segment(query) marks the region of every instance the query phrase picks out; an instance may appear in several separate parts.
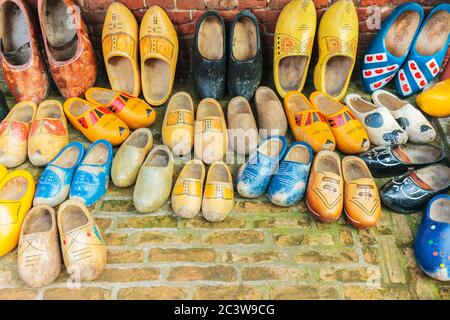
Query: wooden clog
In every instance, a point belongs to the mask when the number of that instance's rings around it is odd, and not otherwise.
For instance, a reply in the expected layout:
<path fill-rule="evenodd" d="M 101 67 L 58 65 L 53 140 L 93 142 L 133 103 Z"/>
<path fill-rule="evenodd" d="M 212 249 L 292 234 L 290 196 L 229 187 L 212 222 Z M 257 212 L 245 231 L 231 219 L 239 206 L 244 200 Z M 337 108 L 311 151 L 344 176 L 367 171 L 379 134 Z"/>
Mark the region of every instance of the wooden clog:
<path fill-rule="evenodd" d="M 130 132 L 128 126 L 108 108 L 100 106 L 97 106 L 81 98 L 70 98 L 63 104 L 64 111 L 68 119 L 75 129 L 80 131 L 92 142 L 100 139 L 104 139 L 108 141 L 114 146 L 119 145 L 125 141 L 128 137 Z"/>
<path fill-rule="evenodd" d="M 202 207 L 202 216 L 210 222 L 220 222 L 226 219 L 231 212 L 234 206 L 233 179 L 229 168 L 223 161 L 214 161 L 209 168 L 205 184 L 205 188 L 203 196 Z"/>
<path fill-rule="evenodd" d="M 143 162 L 153 146 L 153 136 L 150 130 L 146 128 L 142 128 L 133 132 L 129 137 L 122 145 L 117 152 L 112 162 L 111 177 L 114 184 L 119 187 L 128 187 L 134 184 Z"/>
<path fill-rule="evenodd" d="M 53 208 L 44 205 L 32 208 L 28 213 L 25 218 L 22 226 L 18 248 L 18 272 L 20 277 L 28 287 L 38 288 L 52 283 L 59 275 L 61 268 L 61 258 L 58 231 L 56 219 L 56 214 Z"/>
<path fill-rule="evenodd" d="M 105 18 L 102 33 L 102 44 L 104 61 L 111 88 L 116 91 L 121 91 L 135 97 L 139 97 L 141 90 L 141 83 L 138 56 L 138 44 L 139 34 L 138 24 L 132 12 L 123 4 L 119 2 L 113 2 L 109 7 Z"/>
<path fill-rule="evenodd" d="M 153 124 L 156 118 L 156 112 L 143 100 L 135 96 L 130 95 L 124 92 L 119 92 L 103 88 L 94 87 L 87 90 L 85 94 L 86 99 L 93 104 L 107 108 L 123 121 L 130 129 L 135 130 L 141 128 L 145 128 Z"/>
<path fill-rule="evenodd" d="M 284 98 L 288 92 L 293 91 L 301 92 L 305 83 L 310 62 L 315 36 L 317 15 L 313 0 L 291 0 L 283 9 L 278 18 L 275 30 L 274 43 L 274 56 L 273 73 L 275 86 L 280 96 Z"/>
<path fill-rule="evenodd" d="M 243 155 L 247 155 L 253 151 L 257 146 L 259 142 L 259 135 L 255 120 L 249 102 L 244 97 L 235 97 L 229 102 L 227 110 L 228 129 L 228 133 L 230 148 L 237 152 L 237 154 Z"/>
<path fill-rule="evenodd" d="M 179 45 L 176 31 L 166 12 L 160 6 L 152 6 L 146 12 L 141 23 L 140 34 L 141 77 L 143 94 L 147 102 L 154 106 L 160 106 L 169 98 L 173 85 L 178 55 Z"/>
<path fill-rule="evenodd" d="M 35 116 L 37 107 L 35 103 L 30 101 L 25 101 L 17 104 L 13 107 L 5 119 L 0 123 L 0 164 L 2 164 L 9 168 L 17 167 L 27 160 L 27 154 L 29 131 L 31 123 Z"/>
<path fill-rule="evenodd" d="M 164 144 L 170 148 L 175 155 L 185 155 L 191 152 L 194 142 L 194 105 L 191 96 L 186 92 L 179 92 L 172 96 L 168 104 L 162 126 L 162 140 Z"/>
<path fill-rule="evenodd" d="M 260 134 L 266 137 L 277 135 L 285 136 L 289 125 L 288 124 L 282 105 L 274 91 L 268 87 L 262 86 L 257 89 L 255 96 L 255 102 L 257 113 L 258 121 L 258 125 L 260 132 Z"/>
<path fill-rule="evenodd" d="M 352 0 L 340 0 L 335 2 L 326 10 L 321 19 L 318 31 L 319 55 L 318 62 L 314 71 L 314 83 L 316 90 L 324 92 L 339 101 L 345 96 L 355 64 L 358 44 L 358 39 L 359 25 L 357 13 L 354 4 Z"/>
<path fill-rule="evenodd" d="M 68 200 L 59 207 L 57 214 L 57 220 L 63 259 L 68 274 L 77 281 L 90 281 L 96 279 L 102 272 L 107 261 L 107 252 L 105 243 L 100 230 L 87 208 L 78 201 Z"/>
<path fill-rule="evenodd" d="M 194 147 L 195 156 L 210 165 L 212 162 L 222 160 L 228 148 L 228 137 L 226 123 L 221 105 L 216 100 L 209 98 L 204 98 L 199 104 L 197 110 L 197 118 L 195 124 Z"/>
<path fill-rule="evenodd" d="M 202 203 L 202 197 L 203 185 L 205 177 L 205 167 L 202 161 L 197 159 L 189 161 L 183 168 L 176 181 L 172 193 L 171 202 L 172 208 L 176 215 L 183 218 L 194 218 L 200 211 Z"/>
<path fill-rule="evenodd" d="M 13 250 L 17 246 L 21 229 L 25 216 L 32 205 L 33 197 L 35 190 L 35 183 L 31 174 L 23 170 L 16 170 L 6 175 L 0 182 L 0 257 L 1 257 Z"/>
<path fill-rule="evenodd" d="M 431 116 L 436 117 L 446 117 L 450 116 L 450 105 L 448 102 L 450 98 L 450 78 L 440 82 L 428 89 L 423 92 L 416 97 L 416 102 L 421 109 L 426 113 Z"/>
<path fill-rule="evenodd" d="M 158 145 L 150 152 L 139 172 L 134 191 L 133 200 L 135 208 L 142 213 L 154 212 L 164 204 L 171 194 L 174 169 L 174 161 L 172 153 L 168 147 L 164 145 Z"/>
<path fill-rule="evenodd" d="M 69 139 L 67 127 L 67 122 L 61 103 L 56 100 L 47 100 L 40 104 L 36 112 L 36 115 L 31 125 L 28 142 L 28 157 L 32 164 L 36 166 L 45 166 L 52 160 L 53 160 L 63 147 L 69 143 Z"/>

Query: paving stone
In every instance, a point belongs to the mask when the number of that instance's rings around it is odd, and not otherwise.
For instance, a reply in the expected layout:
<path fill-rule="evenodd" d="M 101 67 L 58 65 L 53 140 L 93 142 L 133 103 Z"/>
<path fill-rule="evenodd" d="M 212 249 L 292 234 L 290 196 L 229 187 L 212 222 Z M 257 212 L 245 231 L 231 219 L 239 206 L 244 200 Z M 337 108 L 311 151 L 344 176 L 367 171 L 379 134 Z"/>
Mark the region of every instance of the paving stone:
<path fill-rule="evenodd" d="M 136 263 L 143 262 L 144 258 L 144 251 L 140 250 L 128 249 L 121 250 L 113 249 L 109 249 L 108 252 L 107 259 L 108 263 L 113 264 L 132 263 Z"/>
<path fill-rule="evenodd" d="M 136 229 L 143 228 L 173 228 L 177 227 L 177 219 L 173 216 L 164 215 L 166 216 L 148 216 L 128 218 L 119 219 L 117 224 L 117 228 L 138 228 Z"/>
<path fill-rule="evenodd" d="M 165 244 L 186 243 L 190 243 L 192 239 L 192 235 L 188 234 L 181 234 L 174 232 L 142 232 L 138 233 L 134 233 L 131 241 L 131 245 L 140 245 L 155 244 L 159 244 L 163 243 Z"/>
<path fill-rule="evenodd" d="M 185 299 L 188 291 L 184 288 L 175 287 L 167 286 L 162 286 L 146 287 L 140 286 L 138 287 L 132 287 L 120 289 L 117 294 L 117 298 L 121 300 L 176 300 Z"/>
<path fill-rule="evenodd" d="M 212 262 L 215 260 L 216 254 L 214 250 L 210 249 L 197 248 L 183 249 L 167 249 L 155 248 L 150 250 L 149 257 L 149 261 L 175 261 L 198 262 Z"/>
<path fill-rule="evenodd" d="M 233 281 L 237 280 L 237 277 L 235 268 L 228 266 L 218 265 L 220 266 L 197 267 L 199 266 L 185 266 L 173 267 L 169 272 L 167 280 L 170 281 L 194 281 L 198 280 L 217 281 Z"/>
<path fill-rule="evenodd" d="M 278 218 L 273 218 L 261 220 L 257 220 L 254 222 L 255 228 L 272 228 L 295 227 L 300 227 L 304 228 L 312 226 L 311 225 L 311 220 L 305 215 L 303 215 L 298 217 Z"/>
<path fill-rule="evenodd" d="M 360 260 L 356 251 L 351 249 L 343 249 L 341 250 L 330 251 L 322 250 L 310 250 L 303 252 L 295 254 L 294 260 L 298 263 L 312 263 L 316 264 L 331 263 L 333 264 L 338 263 L 356 263 Z"/>
<path fill-rule="evenodd" d="M 274 240 L 277 245 L 284 246 L 319 246 L 317 245 L 325 246 L 334 245 L 335 243 L 334 239 L 332 234 L 324 233 L 315 233 L 313 234 L 296 234 L 278 235 L 274 235 Z"/>
<path fill-rule="evenodd" d="M 340 268 L 330 267 L 324 268 L 320 270 L 319 275 L 320 279 L 327 282 L 342 282 L 346 283 L 355 282 L 361 282 L 373 284 L 379 283 L 381 278 L 381 273 L 379 268 L 374 266 L 370 266 L 368 267 L 364 267 L 354 268 L 350 267 Z"/>
<path fill-rule="evenodd" d="M 380 238 L 382 250 L 383 250 L 385 264 L 388 272 L 389 278 L 392 283 L 406 283 L 405 269 L 402 262 L 400 258 L 401 257 L 397 248 L 395 244 L 394 236 L 381 236 Z"/>
<path fill-rule="evenodd" d="M 308 300 L 316 300 L 335 299 L 339 299 L 340 295 L 337 289 L 333 287 L 329 286 L 307 285 L 302 285 L 300 286 L 292 286 L 274 287 L 270 288 L 270 298 L 276 300 L 299 300 L 303 299 Z"/>
<path fill-rule="evenodd" d="M 0 300 L 32 300 L 36 298 L 38 294 L 38 291 L 33 289 L 11 288 L 7 288 L 5 289 L 0 289 Z"/>
<path fill-rule="evenodd" d="M 229 245 L 238 244 L 259 244 L 264 242 L 264 233 L 259 231 L 251 230 L 243 230 L 239 231 L 219 231 L 207 233 L 206 235 L 202 236 L 202 243 L 213 244 Z"/>
<path fill-rule="evenodd" d="M 47 300 L 100 300 L 111 299 L 111 291 L 106 289 L 94 287 L 83 287 L 78 289 L 62 288 L 49 288 L 44 291 L 43 298 Z"/>
<path fill-rule="evenodd" d="M 282 267 L 246 267 L 241 270 L 242 276 L 243 281 L 251 281 L 274 280 L 308 280 L 310 277 L 308 272 L 306 268 L 295 268 L 297 269 Z"/>
<path fill-rule="evenodd" d="M 148 281 L 152 281 L 159 280 L 160 276 L 160 272 L 159 269 L 150 267 L 143 267 L 139 268 L 108 268 L 104 269 L 102 273 L 95 281 L 98 282 L 129 282 Z"/>
<path fill-rule="evenodd" d="M 345 299 L 358 300 L 401 300 L 412 299 L 411 295 L 407 289 L 397 288 L 393 287 L 385 288 L 371 288 L 363 286 L 344 285 L 344 293 Z"/>
<path fill-rule="evenodd" d="M 252 252 L 248 253 L 240 252 L 226 251 L 222 257 L 222 262 L 229 263 L 234 262 L 257 263 L 259 262 L 280 261 L 280 254 L 276 252 L 271 251 L 267 252 L 262 251 L 258 252 Z"/>
<path fill-rule="evenodd" d="M 216 223 L 212 223 L 199 216 L 195 217 L 186 221 L 184 227 L 187 228 L 196 228 L 219 229 L 227 229 L 242 228 L 245 226 L 246 222 L 243 218 L 238 218 L 230 217 L 225 220 L 221 222 Z"/>
<path fill-rule="evenodd" d="M 257 288 L 245 285 L 233 286 L 217 286 L 203 285 L 195 288 L 194 295 L 194 299 L 201 300 L 219 300 L 225 298 L 232 300 L 262 300 L 262 294 Z"/>

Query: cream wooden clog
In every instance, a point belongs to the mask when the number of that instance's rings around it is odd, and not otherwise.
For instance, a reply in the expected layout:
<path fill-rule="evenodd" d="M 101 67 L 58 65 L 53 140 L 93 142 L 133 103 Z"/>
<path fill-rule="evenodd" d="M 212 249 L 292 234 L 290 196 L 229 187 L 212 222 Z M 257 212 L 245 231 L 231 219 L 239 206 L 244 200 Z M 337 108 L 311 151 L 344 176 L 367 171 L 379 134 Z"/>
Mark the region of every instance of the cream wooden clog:
<path fill-rule="evenodd" d="M 267 137 L 277 135 L 285 136 L 288 128 L 288 123 L 284 111 L 283 107 L 277 96 L 273 90 L 268 87 L 262 86 L 257 89 L 255 96 L 255 103 L 257 112 L 258 122 L 258 126 L 260 130 L 260 135 Z"/>
<path fill-rule="evenodd" d="M 240 155 L 247 155 L 257 147 L 259 140 L 259 136 L 256 122 L 249 103 L 246 98 L 239 96 L 234 98 L 229 102 L 227 111 L 228 129 L 228 134 L 230 147 Z"/>

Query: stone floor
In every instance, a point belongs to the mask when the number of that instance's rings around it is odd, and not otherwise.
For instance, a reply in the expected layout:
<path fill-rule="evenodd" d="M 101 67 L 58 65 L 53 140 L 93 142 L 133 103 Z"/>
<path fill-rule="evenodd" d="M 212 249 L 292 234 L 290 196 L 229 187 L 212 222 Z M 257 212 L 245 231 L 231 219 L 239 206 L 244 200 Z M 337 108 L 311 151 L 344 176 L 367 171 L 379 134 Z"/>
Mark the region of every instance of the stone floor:
<path fill-rule="evenodd" d="M 319 223 L 308 214 L 304 203 L 289 209 L 274 206 L 264 197 L 252 200 L 243 199 L 236 194 L 236 204 L 231 216 L 223 222 L 214 224 L 207 222 L 199 216 L 191 220 L 185 220 L 175 217 L 168 202 L 154 214 L 140 214 L 135 211 L 132 201 L 133 188 L 119 189 L 111 185 L 107 195 L 91 210 L 102 230 L 108 246 L 108 264 L 101 277 L 92 282 L 85 282 L 78 288 L 70 284 L 64 269 L 55 283 L 40 289 L 27 289 L 17 275 L 17 251 L 0 258 L 0 299 L 252 299 L 450 299 L 450 283 L 440 283 L 425 276 L 415 263 L 412 244 L 421 214 L 401 215 L 384 210 L 377 227 L 361 232 L 349 225 L 344 217 L 334 223 Z M 157 145 L 161 143 L 160 133 L 165 107 L 157 108 L 158 120 L 151 128 Z M 450 128 L 447 119 L 433 123 L 439 127 L 440 135 L 448 139 Z M 191 80 L 176 82 L 174 92 L 184 90 L 192 92 Z M 38 180 L 40 171 L 27 163 L 20 167 L 30 170 Z M 71 129 L 71 140 L 87 141 L 81 134 Z M 63 101 L 53 90 L 51 96 Z M 228 101 L 220 101 L 225 108 Z M 233 174 L 239 166 L 233 165 Z M 349 91 L 358 91 L 352 86 Z M 177 174 L 182 166 L 177 165 Z"/>

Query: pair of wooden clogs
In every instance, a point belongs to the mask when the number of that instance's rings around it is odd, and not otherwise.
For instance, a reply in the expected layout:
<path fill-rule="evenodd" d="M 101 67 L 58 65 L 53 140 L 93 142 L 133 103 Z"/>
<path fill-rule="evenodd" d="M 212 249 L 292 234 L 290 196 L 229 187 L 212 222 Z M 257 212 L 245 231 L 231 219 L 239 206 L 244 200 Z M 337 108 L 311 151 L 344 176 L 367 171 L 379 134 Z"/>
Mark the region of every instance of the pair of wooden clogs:
<path fill-rule="evenodd" d="M 322 16 L 318 30 L 319 57 L 314 72 L 314 82 L 316 90 L 324 92 L 339 101 L 344 97 L 349 84 L 356 59 L 359 27 L 357 13 L 352 0 L 340 0 L 333 3 Z M 293 0 L 284 7 L 277 21 L 274 40 L 274 60 L 273 73 L 276 88 L 280 96 L 284 98 L 288 92 L 293 91 L 301 92 L 305 83 L 312 52 L 316 30 L 317 16 L 313 0 Z"/>
<path fill-rule="evenodd" d="M 201 160 L 195 159 L 188 162 L 184 167 L 178 177 L 173 188 L 171 202 L 172 208 L 176 215 L 185 218 L 193 218 L 201 211 L 204 218 L 211 222 L 220 222 L 227 218 L 233 208 L 234 202 L 232 175 L 227 165 L 221 161 L 215 161 L 210 166 L 205 180 L 205 166 Z"/>
<path fill-rule="evenodd" d="M 146 127 L 152 124 L 156 118 L 156 112 L 144 101 L 136 97 L 130 95 L 124 92 L 119 92 L 108 89 L 95 87 L 87 90 L 85 94 L 86 100 L 79 98 L 70 98 L 64 104 L 64 110 L 71 124 L 78 130 L 82 132 L 91 142 L 101 139 L 107 140 L 114 146 L 122 144 L 128 137 L 130 133 L 130 129 L 136 129 Z"/>
<path fill-rule="evenodd" d="M 38 107 L 33 101 L 24 101 L 15 105 L 0 125 L 0 163 L 9 168 L 13 168 L 22 164 L 29 158 L 33 165 L 38 166 L 44 166 L 54 158 L 58 153 L 69 141 L 66 118 L 64 114 L 62 106 L 60 102 L 55 100 L 49 100 L 42 102 Z"/>
<path fill-rule="evenodd" d="M 381 203 L 377 186 L 365 162 L 356 156 L 347 156 L 342 161 L 336 153 L 328 150 L 322 150 L 315 157 L 311 170 L 306 197 L 306 202 L 310 211 L 315 217 L 321 221 L 327 222 L 336 220 L 341 216 L 343 208 L 350 223 L 357 228 L 363 229 L 371 227 L 375 225 L 379 219 L 381 214 Z"/>
<path fill-rule="evenodd" d="M 56 214 L 54 209 L 45 205 L 34 207 L 27 213 L 21 229 L 18 251 L 18 270 L 20 278 L 30 287 L 41 287 L 51 283 L 59 276 L 61 268 L 61 250 L 66 270 L 73 282 L 89 281 L 95 279 L 102 273 L 107 260 L 107 250 L 101 232 L 95 221 L 85 206 L 76 201 L 68 200 L 61 205 Z"/>
<path fill-rule="evenodd" d="M 176 31 L 167 14 L 160 6 L 153 6 L 148 8 L 141 22 L 140 31 L 136 19 L 130 10 L 123 4 L 119 2 L 113 2 L 109 7 L 105 18 L 102 35 L 102 42 L 103 54 L 110 84 L 112 89 L 123 92 L 136 97 L 140 95 L 142 83 L 142 91 L 146 101 L 153 106 L 158 106 L 164 104 L 172 90 L 178 56 L 179 45 Z M 138 60 L 140 50 L 140 68 Z"/>

